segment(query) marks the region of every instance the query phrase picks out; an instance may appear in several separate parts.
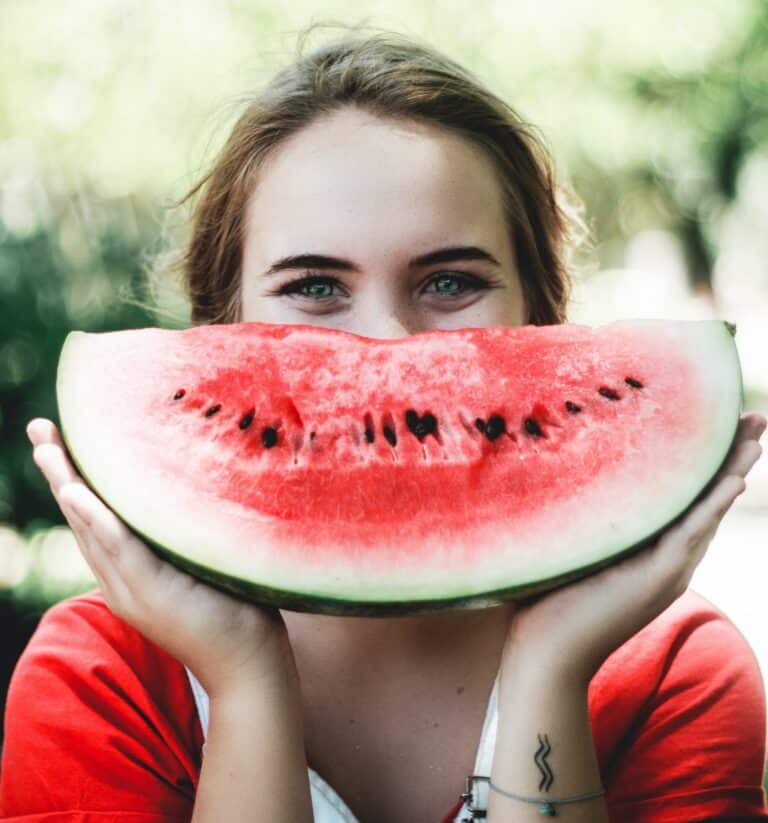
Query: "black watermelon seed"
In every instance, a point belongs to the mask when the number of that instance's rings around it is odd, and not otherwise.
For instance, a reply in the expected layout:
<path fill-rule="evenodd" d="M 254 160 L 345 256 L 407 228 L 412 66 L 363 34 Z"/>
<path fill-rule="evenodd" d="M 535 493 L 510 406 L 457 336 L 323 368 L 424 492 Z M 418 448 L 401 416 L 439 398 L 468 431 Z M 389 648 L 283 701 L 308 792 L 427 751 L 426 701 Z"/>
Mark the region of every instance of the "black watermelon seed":
<path fill-rule="evenodd" d="M 383 425 L 383 433 L 385 438 L 390 445 L 394 447 L 396 445 L 397 441 L 396 435 L 393 429 L 387 425 Z"/>
<path fill-rule="evenodd" d="M 499 415 L 492 415 L 485 426 L 484 433 L 489 440 L 492 441 L 496 439 L 504 433 L 506 429 L 506 425 L 503 417 Z"/>
<path fill-rule="evenodd" d="M 246 429 L 251 423 L 253 421 L 254 413 L 253 411 L 249 411 L 249 412 L 245 414 L 239 423 L 239 428 L 242 430 Z"/>
<path fill-rule="evenodd" d="M 173 399 L 176 400 L 181 398 L 185 396 L 186 393 L 184 389 L 179 389 L 174 395 Z"/>
<path fill-rule="evenodd" d="M 581 407 L 574 403 L 570 401 L 566 401 L 565 406 L 569 413 L 575 414 L 581 411 Z"/>
<path fill-rule="evenodd" d="M 542 436 L 542 431 L 537 421 L 533 418 L 526 418 L 524 424 L 526 432 L 531 435 L 536 436 Z"/>
<path fill-rule="evenodd" d="M 364 426 L 365 438 L 368 443 L 373 443 L 375 439 L 375 433 L 373 419 L 370 413 L 366 413 L 364 417 Z"/>
<path fill-rule="evenodd" d="M 277 431 L 272 427 L 266 427 L 262 430 L 261 437 L 263 444 L 266 448 L 272 448 L 278 441 Z"/>
<path fill-rule="evenodd" d="M 486 425 L 485 421 L 478 417 L 475 421 L 475 425 L 478 430 L 483 433 L 485 433 Z"/>
<path fill-rule="evenodd" d="M 639 381 L 631 377 L 625 378 L 625 383 L 635 388 L 643 388 L 643 384 Z"/>
<path fill-rule="evenodd" d="M 220 410 L 221 406 L 220 404 L 216 404 L 208 409 L 205 413 L 205 417 L 210 417 L 217 413 Z"/>
<path fill-rule="evenodd" d="M 420 417 L 414 409 L 408 409 L 405 414 L 406 425 L 413 434 L 421 441 L 426 435 L 435 432 L 437 425 L 437 421 L 434 415 L 428 412 Z"/>
<path fill-rule="evenodd" d="M 605 387 L 601 387 L 599 390 L 599 394 L 609 399 L 614 401 L 620 399 L 618 394 L 615 390 Z"/>

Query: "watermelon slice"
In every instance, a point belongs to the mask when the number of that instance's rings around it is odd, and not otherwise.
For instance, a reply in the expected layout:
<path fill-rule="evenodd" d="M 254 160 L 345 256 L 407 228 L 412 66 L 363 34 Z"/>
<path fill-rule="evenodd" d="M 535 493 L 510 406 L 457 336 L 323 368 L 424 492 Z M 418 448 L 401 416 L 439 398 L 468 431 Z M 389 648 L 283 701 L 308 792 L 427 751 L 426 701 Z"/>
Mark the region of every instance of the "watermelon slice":
<path fill-rule="evenodd" d="M 735 434 L 744 397 L 733 325 L 718 321 L 620 321 L 595 329 L 577 324 L 428 331 L 390 341 L 312 326 L 247 323 L 169 330 L 152 328 L 95 334 L 72 331 L 64 343 L 58 367 L 57 394 L 62 434 L 75 464 L 95 492 L 143 539 L 169 561 L 216 586 L 254 602 L 317 613 L 388 615 L 482 607 L 532 595 L 589 573 L 647 544 L 701 495 L 724 460 Z"/>

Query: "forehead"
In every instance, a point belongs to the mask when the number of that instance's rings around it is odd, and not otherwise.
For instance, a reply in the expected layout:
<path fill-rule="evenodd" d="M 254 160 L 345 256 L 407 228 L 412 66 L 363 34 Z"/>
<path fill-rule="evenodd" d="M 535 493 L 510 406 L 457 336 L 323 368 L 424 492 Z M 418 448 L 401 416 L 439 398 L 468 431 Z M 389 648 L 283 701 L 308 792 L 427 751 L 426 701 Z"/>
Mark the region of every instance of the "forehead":
<path fill-rule="evenodd" d="M 381 119 L 356 109 L 344 109 L 315 122 L 281 143 L 263 162 L 248 204 L 246 250 L 265 261 L 303 249 L 345 251 L 362 259 L 371 254 L 371 242 L 383 253 L 404 248 L 410 258 L 415 246 L 464 241 L 498 246 L 506 232 L 500 185 L 494 164 L 481 148 L 462 137 L 435 126 Z"/>

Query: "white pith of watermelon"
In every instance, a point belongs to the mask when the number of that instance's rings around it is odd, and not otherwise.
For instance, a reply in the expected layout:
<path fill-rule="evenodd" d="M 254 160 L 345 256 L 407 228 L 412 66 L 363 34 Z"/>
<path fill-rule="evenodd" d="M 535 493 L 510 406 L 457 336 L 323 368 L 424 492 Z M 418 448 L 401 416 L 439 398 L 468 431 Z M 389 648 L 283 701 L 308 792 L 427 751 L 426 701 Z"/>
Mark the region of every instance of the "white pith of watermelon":
<path fill-rule="evenodd" d="M 183 568 L 244 597 L 289 608 L 339 614 L 392 614 L 491 605 L 546 589 L 606 564 L 648 541 L 689 506 L 719 468 L 733 439 L 742 404 L 741 372 L 732 332 L 720 321 L 683 322 L 622 321 L 595 329 L 578 325 L 503 327 L 426 332 L 395 340 L 380 340 L 312 326 L 247 323 L 176 330 L 144 329 L 98 334 L 70 333 L 62 350 L 56 384 L 62 433 L 79 470 L 102 499 L 156 549 Z M 436 416 L 437 433 L 419 437 L 403 421 L 407 409 Z M 501 414 L 507 431 L 491 441 L 474 422 Z M 268 449 L 261 432 L 270 427 L 278 436 Z M 385 425 L 396 432 L 394 448 L 382 434 Z M 373 424 L 375 440 L 368 443 L 365 429 Z M 578 405 L 580 412 L 568 412 L 566 402 Z"/>

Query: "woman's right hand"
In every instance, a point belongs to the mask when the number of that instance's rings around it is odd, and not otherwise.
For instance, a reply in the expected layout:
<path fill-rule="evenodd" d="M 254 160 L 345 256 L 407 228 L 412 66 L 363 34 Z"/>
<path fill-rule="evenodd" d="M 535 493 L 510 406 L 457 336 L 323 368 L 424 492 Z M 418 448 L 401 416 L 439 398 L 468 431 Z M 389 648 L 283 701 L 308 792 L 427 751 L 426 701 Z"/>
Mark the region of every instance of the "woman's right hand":
<path fill-rule="evenodd" d="M 288 681 L 298 679 L 286 627 L 278 610 L 258 607 L 217 590 L 159 558 L 88 487 L 73 466 L 54 423 L 44 418 L 35 418 L 27 425 L 27 434 L 34 447 L 33 459 L 45 476 L 111 611 L 188 667 L 212 698 L 256 684 L 279 689 Z"/>

